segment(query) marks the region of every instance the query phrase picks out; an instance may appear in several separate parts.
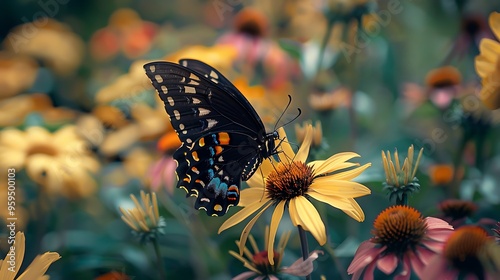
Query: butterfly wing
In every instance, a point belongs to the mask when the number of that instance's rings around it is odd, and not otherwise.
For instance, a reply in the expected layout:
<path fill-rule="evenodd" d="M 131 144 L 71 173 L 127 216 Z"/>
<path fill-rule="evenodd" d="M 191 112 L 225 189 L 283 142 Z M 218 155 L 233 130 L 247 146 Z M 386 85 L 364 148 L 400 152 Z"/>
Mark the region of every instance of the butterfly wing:
<path fill-rule="evenodd" d="M 218 71 L 203 63 L 191 60 L 184 60 L 180 62 L 190 67 L 168 62 L 157 62 L 149 63 L 144 66 L 147 75 L 156 89 L 164 103 L 172 124 L 183 144 L 176 152 L 174 156 L 178 163 L 176 172 L 179 180 L 178 187 L 186 189 L 187 195 L 197 196 L 195 208 L 206 210 L 208 215 L 220 216 L 226 213 L 229 206 L 237 205 L 239 198 L 239 188 L 243 172 L 248 170 L 248 164 L 255 165 L 255 161 L 262 161 L 259 156 L 266 136 L 263 124 L 254 109 L 241 93 Z"/>

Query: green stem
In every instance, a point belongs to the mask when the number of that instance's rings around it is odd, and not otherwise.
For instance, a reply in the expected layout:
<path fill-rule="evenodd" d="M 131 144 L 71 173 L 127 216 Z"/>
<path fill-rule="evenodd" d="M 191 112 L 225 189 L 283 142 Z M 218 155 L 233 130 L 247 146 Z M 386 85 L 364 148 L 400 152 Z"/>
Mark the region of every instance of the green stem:
<path fill-rule="evenodd" d="M 309 252 L 307 238 L 306 233 L 303 228 L 299 225 L 298 224 L 298 228 L 301 246 L 302 252 L 303 260 L 306 260 L 309 256 Z M 306 276 L 306 280 L 310 280 L 312 276 L 308 275 Z"/>
<path fill-rule="evenodd" d="M 396 205 L 408 206 L 408 195 L 405 193 L 403 193 L 401 199 L 397 198 L 396 199 Z"/>
<path fill-rule="evenodd" d="M 152 242 L 157 260 L 158 269 L 160 277 L 160 279 L 167 279 L 166 276 L 166 272 L 163 263 L 161 255 L 159 248 L 159 245 L 156 237 L 154 238 L 153 238 Z"/>
<path fill-rule="evenodd" d="M 334 23 L 334 21 L 330 20 L 329 19 L 326 32 L 321 43 L 320 48 L 317 65 L 317 72 L 318 74 L 321 70 L 322 64 L 324 58 L 324 54 L 327 46 L 330 39 Z M 318 76 L 317 74 L 316 77 Z"/>

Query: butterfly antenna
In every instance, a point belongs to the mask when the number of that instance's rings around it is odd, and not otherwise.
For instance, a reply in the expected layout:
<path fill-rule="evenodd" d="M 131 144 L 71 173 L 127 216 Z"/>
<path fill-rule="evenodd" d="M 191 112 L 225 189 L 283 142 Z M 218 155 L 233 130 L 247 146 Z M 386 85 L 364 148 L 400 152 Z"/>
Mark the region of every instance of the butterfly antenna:
<path fill-rule="evenodd" d="M 289 100 L 285 108 L 280 115 L 275 125 L 273 130 L 275 131 L 277 128 L 278 124 L 291 104 L 292 100 L 292 99 L 291 95 L 288 95 Z M 296 108 L 298 109 L 298 114 L 291 120 L 282 125 L 283 126 L 285 126 L 297 119 L 301 114 L 301 112 L 300 108 Z"/>

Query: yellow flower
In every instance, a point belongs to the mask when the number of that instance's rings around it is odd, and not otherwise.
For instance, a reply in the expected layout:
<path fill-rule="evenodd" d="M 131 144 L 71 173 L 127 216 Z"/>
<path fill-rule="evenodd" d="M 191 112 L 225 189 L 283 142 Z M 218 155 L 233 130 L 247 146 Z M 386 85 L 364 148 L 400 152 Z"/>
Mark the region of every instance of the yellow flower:
<path fill-rule="evenodd" d="M 38 255 L 19 277 L 15 278 L 18 280 L 45 280 L 49 278 L 45 273 L 51 264 L 61 258 L 59 254 L 55 252 L 47 252 L 42 255 Z M 9 262 L 10 258 L 8 252 L 4 260 L 0 260 L 0 279 L 5 280 L 13 280 L 19 271 L 25 254 L 25 238 L 24 233 L 18 231 L 15 237 L 15 251 L 15 264 L 13 265 Z M 9 269 L 13 267 L 13 271 Z"/>
<path fill-rule="evenodd" d="M 274 208 L 269 231 L 268 254 L 269 262 L 273 265 L 273 246 L 278 226 L 286 208 L 288 208 L 291 220 L 294 226 L 300 226 L 314 236 L 320 245 L 324 245 L 327 239 L 324 223 L 309 198 L 313 198 L 339 209 L 358 221 L 364 221 L 364 213 L 354 198 L 370 194 L 370 190 L 361 184 L 349 181 L 359 175 L 372 164 L 360 165 L 346 161 L 359 155 L 351 152 L 340 153 L 332 156 L 326 160 L 321 160 L 305 163 L 308 155 L 313 136 L 311 124 L 307 128 L 305 139 L 296 155 L 289 144 L 281 141 L 282 152 L 278 154 L 280 162 L 271 159 L 263 162 L 260 171 L 255 173 L 247 182 L 250 187 L 242 191 L 239 206 L 245 207 L 225 221 L 219 229 L 219 233 L 241 222 L 252 214 L 257 213 L 246 226 L 242 232 L 240 239 L 240 254 L 242 254 L 245 243 L 251 228 L 264 211 L 272 207 Z M 287 139 L 284 131 L 282 127 L 278 131 L 281 139 Z M 352 167 L 356 168 L 345 170 Z"/>
<path fill-rule="evenodd" d="M 140 192 L 142 205 L 135 196 L 131 194 L 130 196 L 136 208 L 126 210 L 121 207 L 119 208 L 122 214 L 121 218 L 132 230 L 140 236 L 141 240 L 145 240 L 149 238 L 155 238 L 156 233 L 163 233 L 163 227 L 165 226 L 163 218 L 159 214 L 159 212 L 156 193 L 147 194 L 143 191 Z"/>
<path fill-rule="evenodd" d="M 41 127 L 31 127 L 24 131 L 11 128 L 0 132 L 0 167 L 4 170 L 8 168 L 21 169 L 26 169 L 28 176 L 42 187 L 49 193 L 61 194 L 70 198 L 78 198 L 88 196 L 96 190 L 96 184 L 91 175 L 99 170 L 99 163 L 88 149 L 85 141 L 77 134 L 75 126 L 68 125 L 52 133 Z"/>
<path fill-rule="evenodd" d="M 315 124 L 313 126 L 313 146 L 317 147 L 321 145 L 323 137 L 321 122 L 320 120 L 316 120 Z M 304 122 L 303 126 L 298 123 L 295 124 L 295 130 L 297 141 L 301 144 L 304 140 L 307 128 L 307 126 L 311 123 L 309 122 Z"/>
<path fill-rule="evenodd" d="M 475 59 L 476 72 L 482 79 L 482 88 L 480 94 L 480 98 L 487 107 L 492 110 L 500 108 L 500 83 L 497 77 L 500 77 L 500 42 L 486 38 L 481 40 L 480 45 L 480 54 Z M 489 18 L 489 24 L 497 39 L 500 39 L 500 12 L 492 12 Z"/>
<path fill-rule="evenodd" d="M 9 33 L 4 41 L 4 46 L 9 50 L 15 53 L 22 54 L 38 58 L 60 75 L 67 76 L 79 67 L 83 59 L 85 51 L 85 45 L 82 39 L 76 33 L 72 32 L 69 26 L 50 18 L 41 18 L 35 22 L 28 22 L 22 25 L 17 26 Z M 35 29 L 35 32 L 31 31 L 31 35 L 26 35 L 26 30 L 32 30 Z"/>

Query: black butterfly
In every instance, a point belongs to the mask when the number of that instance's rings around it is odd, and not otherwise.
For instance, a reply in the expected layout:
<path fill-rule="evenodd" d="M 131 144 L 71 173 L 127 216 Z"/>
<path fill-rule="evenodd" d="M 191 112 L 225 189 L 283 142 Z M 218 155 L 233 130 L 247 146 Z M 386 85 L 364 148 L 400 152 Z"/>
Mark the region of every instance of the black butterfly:
<path fill-rule="evenodd" d="M 239 192 L 241 180 L 246 181 L 254 174 L 264 159 L 276 154 L 275 140 L 279 138 L 277 131 L 266 133 L 263 123 L 253 107 L 237 88 L 217 70 L 206 64 L 197 60 L 183 59 L 178 64 L 159 61 L 144 65 L 147 75 L 163 101 L 172 124 L 183 144 L 174 154 L 174 158 L 177 162 L 178 187 L 186 190 L 188 196 L 196 196 L 195 209 L 204 209 L 210 216 L 223 216 L 227 211 L 229 206 L 236 206 L 239 201 Z"/>

